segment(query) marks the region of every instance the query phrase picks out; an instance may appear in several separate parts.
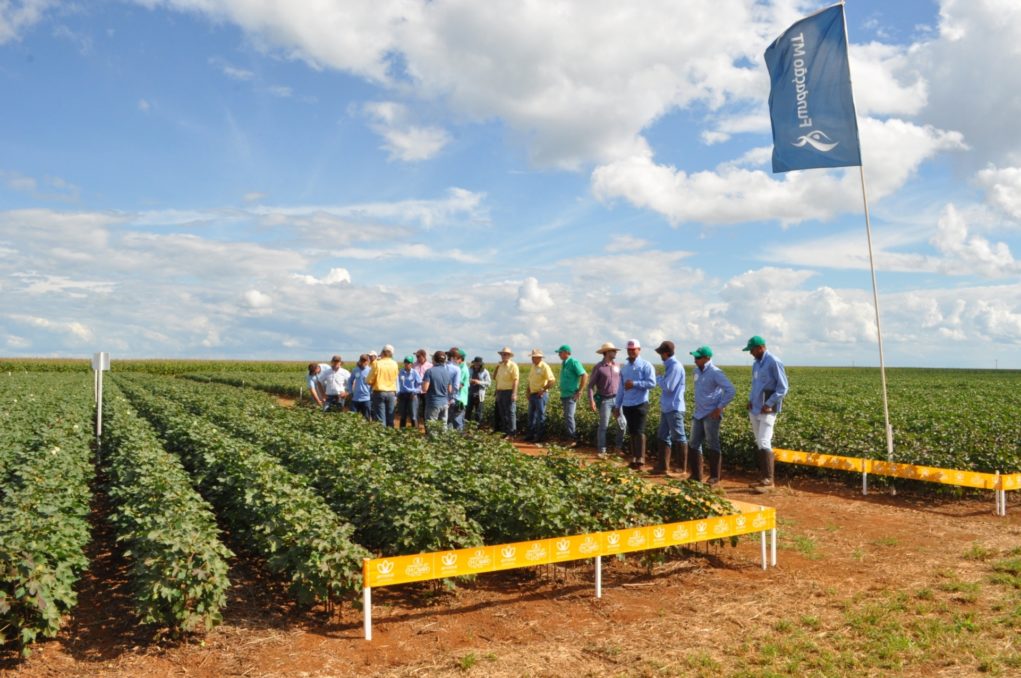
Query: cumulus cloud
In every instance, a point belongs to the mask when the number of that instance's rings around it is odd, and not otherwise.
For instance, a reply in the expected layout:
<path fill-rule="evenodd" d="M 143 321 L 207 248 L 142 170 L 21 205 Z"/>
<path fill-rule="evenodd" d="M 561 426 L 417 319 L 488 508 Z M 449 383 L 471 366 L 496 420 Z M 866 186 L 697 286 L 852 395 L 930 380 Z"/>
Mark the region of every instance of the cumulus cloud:
<path fill-rule="evenodd" d="M 1016 220 L 1021 220 L 1021 167 L 1007 167 L 999 168 L 992 166 L 977 172 L 977 184 L 985 189 L 987 201 L 1007 215 Z"/>
<path fill-rule="evenodd" d="M 321 278 L 317 278 L 310 275 L 294 274 L 294 278 L 299 280 L 310 286 L 323 285 L 329 286 L 351 282 L 351 277 L 347 269 L 341 268 L 331 268 L 326 275 Z"/>
<path fill-rule="evenodd" d="M 94 333 L 90 327 L 78 321 L 55 321 L 44 317 L 22 314 L 9 314 L 9 318 L 16 323 L 43 329 L 48 331 L 66 335 L 76 340 L 83 342 L 91 341 L 94 337 Z"/>
<path fill-rule="evenodd" d="M 528 277 L 523 281 L 518 290 L 517 305 L 518 310 L 524 313 L 541 313 L 550 309 L 554 306 L 553 298 L 548 290 L 541 287 L 537 279 L 533 277 Z"/>
<path fill-rule="evenodd" d="M 395 102 L 383 101 L 364 104 L 364 110 L 372 121 L 371 128 L 385 140 L 384 148 L 388 153 L 391 160 L 400 160 L 408 162 L 427 160 L 439 153 L 450 141 L 450 135 L 441 128 L 433 126 L 420 126 L 411 124 L 408 107 Z"/>
<path fill-rule="evenodd" d="M 939 221 L 937 231 L 930 242 L 948 259 L 944 272 L 951 274 L 970 274 L 988 277 L 998 277 L 1021 272 L 1021 267 L 1014 259 L 1006 243 L 991 243 L 983 237 L 969 234 L 968 226 L 965 220 L 953 205 L 949 203 Z"/>
<path fill-rule="evenodd" d="M 272 305 L 272 298 L 268 295 L 256 289 L 250 289 L 244 293 L 243 298 L 246 304 L 253 309 L 266 309 Z"/>
<path fill-rule="evenodd" d="M 19 39 L 23 32 L 40 21 L 49 9 L 58 4 L 55 0 L 11 0 L 0 4 L 0 45 L 13 40 Z"/>

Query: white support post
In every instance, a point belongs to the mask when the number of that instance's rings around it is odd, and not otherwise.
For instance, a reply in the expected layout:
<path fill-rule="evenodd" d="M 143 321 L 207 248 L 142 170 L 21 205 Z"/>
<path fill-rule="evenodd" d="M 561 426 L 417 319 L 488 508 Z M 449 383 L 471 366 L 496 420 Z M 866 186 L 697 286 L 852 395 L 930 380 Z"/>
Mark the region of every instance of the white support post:
<path fill-rule="evenodd" d="M 363 592 L 363 606 L 364 632 L 365 640 L 370 641 L 372 640 L 372 629 L 371 606 L 371 587 L 364 587 Z"/>
<path fill-rule="evenodd" d="M 602 579 L 601 560 L 601 556 L 596 556 L 594 560 L 595 574 L 595 594 L 597 599 L 601 599 L 602 595 Z"/>
<path fill-rule="evenodd" d="M 760 533 L 761 537 L 761 549 L 762 569 L 766 570 L 768 565 L 767 558 L 767 534 L 765 530 Z"/>
<path fill-rule="evenodd" d="M 862 495 L 867 497 L 868 491 L 868 475 L 867 471 L 863 471 L 862 476 Z"/>
<path fill-rule="evenodd" d="M 776 568 L 777 562 L 777 530 L 775 527 L 771 529 L 771 566 Z"/>

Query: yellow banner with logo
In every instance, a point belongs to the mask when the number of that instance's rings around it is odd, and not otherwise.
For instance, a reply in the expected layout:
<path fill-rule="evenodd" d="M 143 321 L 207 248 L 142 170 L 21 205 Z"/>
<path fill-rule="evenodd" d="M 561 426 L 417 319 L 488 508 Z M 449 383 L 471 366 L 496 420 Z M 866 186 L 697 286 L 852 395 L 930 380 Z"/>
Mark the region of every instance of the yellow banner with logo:
<path fill-rule="evenodd" d="M 462 576 L 640 551 L 724 538 L 775 528 L 775 509 L 741 502 L 731 502 L 740 508 L 741 513 L 685 522 L 640 527 L 539 540 L 387 558 L 367 559 L 364 563 L 364 586 L 372 588 L 443 578 Z"/>
<path fill-rule="evenodd" d="M 782 449 L 776 448 L 774 452 L 776 460 L 782 462 L 888 476 L 980 489 L 1021 489 L 1021 474 L 1002 475 L 899 463 L 854 457 L 848 457 Z"/>

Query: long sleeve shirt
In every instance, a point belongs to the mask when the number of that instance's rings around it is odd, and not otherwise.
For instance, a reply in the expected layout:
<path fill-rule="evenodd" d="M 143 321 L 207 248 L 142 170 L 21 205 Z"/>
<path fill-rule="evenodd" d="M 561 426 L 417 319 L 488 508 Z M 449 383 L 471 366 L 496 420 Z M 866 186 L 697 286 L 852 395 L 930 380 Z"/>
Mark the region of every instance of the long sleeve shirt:
<path fill-rule="evenodd" d="M 776 414 L 780 412 L 783 399 L 788 391 L 788 383 L 783 363 L 766 350 L 760 358 L 755 360 L 752 367 L 752 380 L 749 398 L 752 413 L 759 413 L 764 405 L 772 408 Z"/>
<path fill-rule="evenodd" d="M 620 372 L 620 387 L 617 392 L 614 406 L 618 408 L 625 406 L 637 406 L 649 401 L 649 391 L 656 386 L 655 371 L 652 364 L 638 356 L 633 363 L 628 359 L 622 364 Z M 625 383 L 630 380 L 634 383 L 631 389 L 625 389 Z"/>
<path fill-rule="evenodd" d="M 479 384 L 471 383 L 470 385 L 469 394 L 477 396 L 480 402 L 484 401 L 485 395 L 487 390 L 491 384 L 492 380 L 487 370 L 484 368 L 471 368 L 470 380 L 477 380 Z"/>
<path fill-rule="evenodd" d="M 345 392 L 345 384 L 350 376 L 350 373 L 342 367 L 335 369 L 329 367 L 321 371 L 318 377 L 318 381 L 323 384 L 327 395 L 339 395 Z"/>
<path fill-rule="evenodd" d="M 685 412 L 685 406 L 684 396 L 686 381 L 684 367 L 675 357 L 671 357 L 664 361 L 665 373 L 656 378 L 657 385 L 662 389 L 660 403 L 662 412 Z"/>
<path fill-rule="evenodd" d="M 421 393 L 422 379 L 421 375 L 413 369 L 403 369 L 399 371 L 398 380 L 398 392 L 402 394 L 407 393 L 417 394 Z"/>
<path fill-rule="evenodd" d="M 347 389 L 351 396 L 352 402 L 365 402 L 371 400 L 371 388 L 365 380 L 371 369 L 368 367 L 355 367 L 348 377 L 347 384 Z"/>
<path fill-rule="evenodd" d="M 693 372 L 695 402 L 694 419 L 703 419 L 716 409 L 725 407 L 735 398 L 735 389 L 723 371 L 714 365 L 711 361 L 707 361 L 701 370 L 696 366 Z"/>
<path fill-rule="evenodd" d="M 614 362 L 606 362 L 605 360 L 598 363 L 593 367 L 587 388 L 592 397 L 598 396 L 602 399 L 607 399 L 614 398 L 618 391 L 620 383 L 620 366 Z"/>

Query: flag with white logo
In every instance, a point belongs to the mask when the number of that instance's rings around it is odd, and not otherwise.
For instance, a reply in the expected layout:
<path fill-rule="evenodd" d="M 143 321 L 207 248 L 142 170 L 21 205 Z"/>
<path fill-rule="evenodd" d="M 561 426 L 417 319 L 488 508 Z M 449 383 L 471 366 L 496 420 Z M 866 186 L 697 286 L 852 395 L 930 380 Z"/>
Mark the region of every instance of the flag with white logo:
<path fill-rule="evenodd" d="M 861 165 L 857 123 L 849 71 L 843 4 L 838 4 L 820 11 L 795 23 L 767 48 L 764 55 L 771 80 L 769 104 L 774 144 L 772 163 L 774 173 L 794 170 Z"/>

